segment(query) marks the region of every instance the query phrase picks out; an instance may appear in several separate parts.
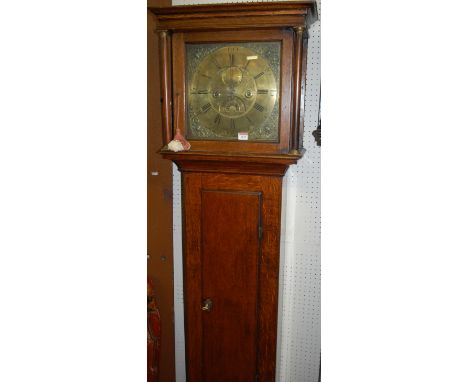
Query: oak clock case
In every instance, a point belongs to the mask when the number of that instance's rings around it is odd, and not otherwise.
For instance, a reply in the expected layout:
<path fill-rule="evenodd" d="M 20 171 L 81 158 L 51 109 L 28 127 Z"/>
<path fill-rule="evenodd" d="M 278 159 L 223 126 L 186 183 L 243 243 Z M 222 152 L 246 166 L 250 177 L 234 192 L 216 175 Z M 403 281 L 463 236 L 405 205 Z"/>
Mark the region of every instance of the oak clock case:
<path fill-rule="evenodd" d="M 160 59 L 162 106 L 162 127 L 165 144 L 173 138 L 176 129 L 181 131 L 192 145 L 190 150 L 176 153 L 169 151 L 166 146 L 160 150 L 163 157 L 176 163 L 182 177 L 184 304 L 187 382 L 274 382 L 276 374 L 276 353 L 278 318 L 278 290 L 280 255 L 282 179 L 288 168 L 303 156 L 302 141 L 307 40 L 307 29 L 317 17 L 315 1 L 290 1 L 274 3 L 246 3 L 153 8 L 160 41 Z"/>

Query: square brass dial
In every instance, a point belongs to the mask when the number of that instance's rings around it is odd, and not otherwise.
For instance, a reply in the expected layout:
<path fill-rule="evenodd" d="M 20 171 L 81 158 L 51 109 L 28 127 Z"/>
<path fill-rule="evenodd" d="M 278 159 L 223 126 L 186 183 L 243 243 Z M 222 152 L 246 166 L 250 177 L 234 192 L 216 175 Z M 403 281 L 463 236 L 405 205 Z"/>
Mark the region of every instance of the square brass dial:
<path fill-rule="evenodd" d="M 247 133 L 248 141 L 278 142 L 279 138 L 280 69 L 281 41 L 267 42 L 209 43 L 186 43 L 186 70 L 187 138 L 193 140 L 239 140 L 239 133 Z"/>

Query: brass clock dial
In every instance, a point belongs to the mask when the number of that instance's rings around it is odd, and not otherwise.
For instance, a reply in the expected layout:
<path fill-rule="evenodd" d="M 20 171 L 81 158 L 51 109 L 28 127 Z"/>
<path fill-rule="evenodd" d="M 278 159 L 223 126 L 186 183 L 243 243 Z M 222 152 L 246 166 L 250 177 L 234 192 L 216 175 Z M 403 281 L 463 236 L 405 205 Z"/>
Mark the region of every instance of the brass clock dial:
<path fill-rule="evenodd" d="M 187 138 L 192 139 L 219 140 L 238 140 L 238 133 L 247 133 L 248 140 L 277 142 L 278 138 L 279 111 L 279 86 L 280 42 L 259 43 L 217 44 L 187 44 L 187 91 L 188 121 Z"/>

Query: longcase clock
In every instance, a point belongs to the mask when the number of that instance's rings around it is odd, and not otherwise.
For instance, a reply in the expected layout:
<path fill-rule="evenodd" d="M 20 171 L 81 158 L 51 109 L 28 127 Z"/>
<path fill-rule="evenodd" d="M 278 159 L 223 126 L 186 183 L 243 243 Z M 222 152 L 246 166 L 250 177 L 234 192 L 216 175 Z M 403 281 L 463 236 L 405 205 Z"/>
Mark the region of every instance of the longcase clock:
<path fill-rule="evenodd" d="M 175 162 L 182 174 L 184 298 L 187 375 L 188 382 L 275 381 L 282 179 L 289 166 L 298 162 L 304 151 L 302 147 L 307 39 L 307 30 L 317 17 L 315 1 L 290 1 L 274 3 L 250 3 L 150 8 L 154 15 L 160 40 L 160 58 L 164 144 L 161 153 L 166 158 Z M 192 145 L 189 151 L 169 152 L 167 145 L 173 138 L 178 129 Z"/>

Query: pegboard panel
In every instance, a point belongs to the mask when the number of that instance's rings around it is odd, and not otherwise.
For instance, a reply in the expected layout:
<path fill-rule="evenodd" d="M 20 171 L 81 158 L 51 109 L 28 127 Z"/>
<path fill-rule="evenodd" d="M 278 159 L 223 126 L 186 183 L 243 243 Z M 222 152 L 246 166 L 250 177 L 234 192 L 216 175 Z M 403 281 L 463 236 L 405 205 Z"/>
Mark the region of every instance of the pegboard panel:
<path fill-rule="evenodd" d="M 316 144 L 312 134 L 317 125 L 320 89 L 320 20 L 312 25 L 309 31 L 308 60 L 306 85 L 305 108 L 304 146 L 307 150 L 305 155 L 296 166 L 291 166 L 284 179 L 283 192 L 283 205 L 280 276 L 277 376 L 276 380 L 282 382 L 314 382 L 318 380 L 320 353 L 320 149 Z M 176 363 L 176 382 L 184 382 L 186 378 L 185 371 L 182 260 L 180 173 L 174 166 L 173 177 L 174 187 L 174 284 Z M 254 1 L 230 0 L 173 0 L 173 5 L 248 2 Z M 319 16 L 321 8 L 319 0 L 318 5 Z"/>
<path fill-rule="evenodd" d="M 320 149 L 316 144 L 312 132 L 317 128 L 320 91 L 320 20 L 312 25 L 309 31 L 308 58 L 305 105 L 304 146 L 307 150 L 305 155 L 296 166 L 291 166 L 284 179 L 284 195 L 283 199 L 284 227 L 282 239 L 282 269 L 280 285 L 280 292 L 282 292 L 278 346 L 279 354 L 277 380 L 283 382 L 318 382 L 320 355 L 320 226 L 321 222 L 320 199 Z M 320 16 L 320 1 L 318 1 L 318 8 Z"/>
<path fill-rule="evenodd" d="M 174 324 L 175 328 L 175 344 L 176 382 L 185 382 L 186 378 L 185 363 L 185 348 L 184 329 L 183 286 L 183 269 L 182 246 L 182 216 L 181 179 L 181 175 L 176 165 L 173 165 L 173 247 L 174 285 L 174 312 L 175 320 Z"/>

